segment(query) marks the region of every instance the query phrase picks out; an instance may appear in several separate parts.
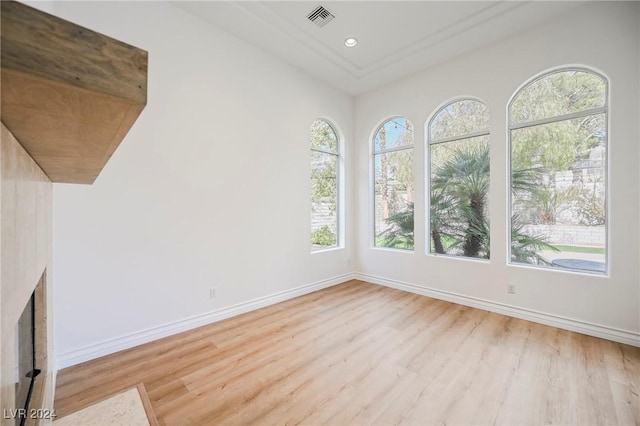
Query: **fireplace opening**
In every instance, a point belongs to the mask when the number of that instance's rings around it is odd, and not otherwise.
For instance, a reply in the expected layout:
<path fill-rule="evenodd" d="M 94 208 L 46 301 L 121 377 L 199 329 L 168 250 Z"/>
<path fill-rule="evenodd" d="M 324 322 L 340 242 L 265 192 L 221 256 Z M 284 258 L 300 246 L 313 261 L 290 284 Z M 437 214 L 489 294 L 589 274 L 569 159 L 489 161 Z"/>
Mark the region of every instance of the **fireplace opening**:
<path fill-rule="evenodd" d="M 16 377 L 15 402 L 18 415 L 16 418 L 16 425 L 24 426 L 26 419 L 26 414 L 29 409 L 29 405 L 33 391 L 35 378 L 40 374 L 41 370 L 38 368 L 36 356 L 36 298 L 34 293 L 30 298 L 21 315 L 16 326 Z"/>

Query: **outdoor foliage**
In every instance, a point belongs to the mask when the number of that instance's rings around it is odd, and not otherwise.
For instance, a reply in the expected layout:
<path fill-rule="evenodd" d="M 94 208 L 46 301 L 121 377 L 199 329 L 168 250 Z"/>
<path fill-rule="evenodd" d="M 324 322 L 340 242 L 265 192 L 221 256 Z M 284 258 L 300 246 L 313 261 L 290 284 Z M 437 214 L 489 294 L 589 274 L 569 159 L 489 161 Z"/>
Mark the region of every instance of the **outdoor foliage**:
<path fill-rule="evenodd" d="M 490 172 L 488 138 L 475 138 L 476 140 L 464 140 L 453 147 L 447 159 L 432 169 L 431 216 L 431 233 L 432 251 L 439 254 L 449 254 L 480 258 L 490 258 L 490 234 L 487 210 Z M 538 252 L 542 250 L 556 250 L 546 240 L 544 236 L 527 234 L 523 229 L 518 217 L 514 216 L 512 220 L 513 255 L 521 262 L 544 264 L 548 263 Z M 514 178 L 517 188 L 521 191 L 536 191 L 535 178 L 537 174 L 534 169 L 515 173 Z"/>
<path fill-rule="evenodd" d="M 414 248 L 414 203 L 408 203 L 406 209 L 402 210 L 386 219 L 388 225 L 387 229 L 380 234 L 380 246 L 405 249 L 410 250 Z"/>
<path fill-rule="evenodd" d="M 435 252 L 441 254 L 460 254 L 467 257 L 489 258 L 489 226 L 487 210 L 490 166 L 488 137 L 481 137 L 470 140 L 464 140 L 432 146 L 431 199 L 431 235 Z"/>
<path fill-rule="evenodd" d="M 376 133 L 374 140 L 375 196 L 375 246 L 412 250 L 414 246 L 413 189 L 414 176 L 413 165 L 413 129 L 411 124 L 408 120 L 401 118 L 395 118 L 384 123 Z M 395 149 L 388 153 L 387 149 Z"/>
<path fill-rule="evenodd" d="M 489 127 L 489 112 L 487 106 L 482 102 L 471 99 L 465 99 L 458 101 L 452 102 L 438 112 L 431 121 L 429 127 L 430 137 L 430 141 L 435 141 L 449 138 L 458 137 L 482 131 L 488 131 Z"/>
<path fill-rule="evenodd" d="M 338 171 L 339 164 L 338 139 L 334 129 L 325 120 L 319 119 L 314 121 L 311 127 L 311 220 L 312 227 L 311 232 L 311 243 L 316 246 L 329 247 L 337 245 Z"/>
<path fill-rule="evenodd" d="M 511 200 L 510 237 L 512 262 L 551 266 L 551 253 L 561 250 L 605 255 L 604 244 L 595 243 L 584 250 L 567 244 L 561 235 L 568 225 L 573 228 L 600 226 L 606 224 L 606 162 L 607 148 L 606 81 L 599 76 L 585 71 L 567 70 L 548 74 L 524 87 L 510 104 L 510 182 Z M 430 198 L 429 227 L 430 252 L 434 253 L 477 258 L 490 258 L 489 200 L 490 178 L 489 111 L 482 102 L 466 99 L 454 102 L 439 110 L 429 125 Z M 413 160 L 411 125 L 404 118 L 387 121 L 378 131 L 374 141 L 376 236 L 376 246 L 410 249 L 414 247 Z"/>
<path fill-rule="evenodd" d="M 556 247 L 548 243 L 545 235 L 533 235 L 523 230 L 523 225 L 518 215 L 513 215 L 511 219 L 511 255 L 512 261 L 522 263 L 542 265 L 550 265 L 550 262 L 539 253 L 544 250 L 559 251 Z"/>
<path fill-rule="evenodd" d="M 431 178 L 430 187 L 430 231 L 432 243 L 431 252 L 470 257 L 489 258 L 490 252 L 489 243 L 488 199 L 490 182 L 489 127 L 489 111 L 484 103 L 470 98 L 450 103 L 439 111 L 429 123 L 429 141 Z"/>
<path fill-rule="evenodd" d="M 510 107 L 511 130 L 512 216 L 512 260 L 524 263 L 545 263 L 538 253 L 549 248 L 541 245 L 533 250 L 523 250 L 522 246 L 529 240 L 514 236 L 520 234 L 549 241 L 549 235 L 535 233 L 536 225 L 549 225 L 594 226 L 603 225 L 606 220 L 606 178 L 605 173 L 606 151 L 606 113 L 594 109 L 605 107 L 606 97 L 606 82 L 595 74 L 579 71 L 562 71 L 549 74 L 524 87 L 514 99 Z M 519 188 L 517 181 L 522 173 L 528 173 L 529 186 Z M 561 246 L 562 241 L 552 242 Z"/>
<path fill-rule="evenodd" d="M 312 232 L 311 236 L 311 240 L 312 244 L 322 246 L 335 246 L 337 243 L 337 237 L 336 232 L 331 231 L 330 227 L 326 225 Z"/>

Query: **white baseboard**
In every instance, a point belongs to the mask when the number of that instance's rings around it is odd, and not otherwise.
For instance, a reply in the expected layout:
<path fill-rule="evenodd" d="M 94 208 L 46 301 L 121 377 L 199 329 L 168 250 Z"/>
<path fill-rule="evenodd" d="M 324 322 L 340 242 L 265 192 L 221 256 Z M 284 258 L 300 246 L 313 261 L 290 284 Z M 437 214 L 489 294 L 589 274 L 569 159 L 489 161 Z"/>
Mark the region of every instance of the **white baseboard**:
<path fill-rule="evenodd" d="M 638 347 L 640 347 L 640 333 L 614 328 L 527 309 L 458 294 L 399 281 L 362 273 L 355 273 L 353 278 L 388 287 L 434 298 L 505 315 L 551 326 Z"/>
<path fill-rule="evenodd" d="M 588 335 L 640 347 L 640 333 L 600 325 L 477 298 L 362 273 L 350 273 L 265 296 L 181 320 L 98 343 L 56 355 L 56 371 L 68 367 L 155 340 L 271 305 L 345 282 L 352 279 L 356 279 L 388 287 L 497 313 Z"/>
<path fill-rule="evenodd" d="M 59 354 L 56 358 L 56 365 L 58 370 L 120 351 L 142 344 L 215 322 L 261 308 L 339 284 L 355 278 L 354 274 L 349 273 L 298 287 L 247 301 L 229 307 L 223 308 L 177 321 L 101 342 L 78 349 Z"/>

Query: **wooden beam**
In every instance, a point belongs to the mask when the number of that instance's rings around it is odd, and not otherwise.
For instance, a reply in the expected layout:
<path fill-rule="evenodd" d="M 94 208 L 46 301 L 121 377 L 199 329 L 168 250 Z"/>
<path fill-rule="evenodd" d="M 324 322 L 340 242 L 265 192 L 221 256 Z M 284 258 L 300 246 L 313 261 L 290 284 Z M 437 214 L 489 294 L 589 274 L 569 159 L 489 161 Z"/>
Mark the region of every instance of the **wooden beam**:
<path fill-rule="evenodd" d="M 1 24 L 2 120 L 9 129 L 52 181 L 70 183 L 93 183 L 146 104 L 147 98 L 147 52 L 14 1 L 1 1 Z"/>

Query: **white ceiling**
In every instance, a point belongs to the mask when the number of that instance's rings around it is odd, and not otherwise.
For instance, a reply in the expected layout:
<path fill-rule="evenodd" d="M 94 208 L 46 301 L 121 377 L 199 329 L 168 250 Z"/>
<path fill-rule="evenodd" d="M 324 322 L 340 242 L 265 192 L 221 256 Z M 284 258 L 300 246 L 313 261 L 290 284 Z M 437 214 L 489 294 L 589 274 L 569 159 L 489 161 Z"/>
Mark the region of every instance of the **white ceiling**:
<path fill-rule="evenodd" d="M 349 1 L 300 0 L 296 1 L 174 1 L 176 5 L 216 25 L 349 94 L 357 95 L 438 64 L 448 59 L 539 24 L 554 17 L 568 12 L 583 2 L 511 1 Z M 335 18 L 321 28 L 307 19 L 307 15 L 320 4 L 335 14 Z M 356 37 L 360 42 L 353 48 L 344 47 L 346 37 Z"/>

